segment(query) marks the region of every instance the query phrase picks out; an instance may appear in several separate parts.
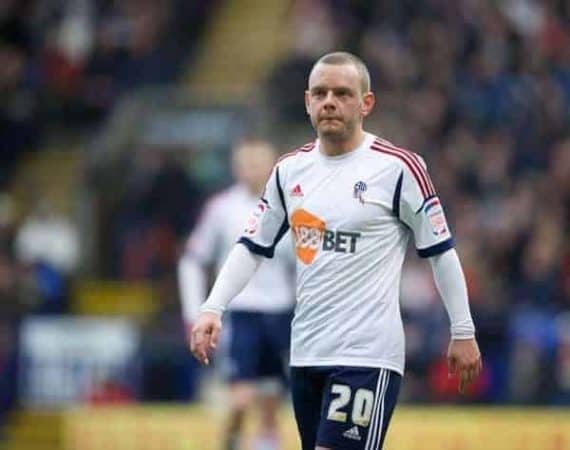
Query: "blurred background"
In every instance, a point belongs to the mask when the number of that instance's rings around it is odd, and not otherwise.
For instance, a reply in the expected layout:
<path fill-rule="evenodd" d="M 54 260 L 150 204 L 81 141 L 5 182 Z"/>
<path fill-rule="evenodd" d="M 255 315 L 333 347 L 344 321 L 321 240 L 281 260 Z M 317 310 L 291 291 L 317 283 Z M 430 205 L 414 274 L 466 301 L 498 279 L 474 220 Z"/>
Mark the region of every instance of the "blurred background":
<path fill-rule="evenodd" d="M 407 373 L 387 448 L 490 449 L 570 449 L 570 29 L 570 0 L 1 0 L 0 13 L 0 446 L 9 450 L 134 449 L 216 449 L 215 427 L 224 396 L 215 387 L 215 369 L 199 369 L 187 351 L 176 283 L 176 262 L 207 196 L 231 183 L 229 152 L 234 141 L 247 136 L 268 137 L 283 153 L 314 139 L 303 106 L 303 93 L 312 62 L 327 51 L 342 49 L 357 53 L 369 66 L 379 104 L 365 128 L 425 157 L 454 231 L 467 280 L 485 368 L 479 382 L 462 398 L 447 377 L 445 353 L 449 335 L 447 318 L 436 292 L 429 267 L 411 252 L 403 274 L 401 298 L 407 337 Z M 289 407 L 282 413 L 291 450 L 299 447 Z"/>

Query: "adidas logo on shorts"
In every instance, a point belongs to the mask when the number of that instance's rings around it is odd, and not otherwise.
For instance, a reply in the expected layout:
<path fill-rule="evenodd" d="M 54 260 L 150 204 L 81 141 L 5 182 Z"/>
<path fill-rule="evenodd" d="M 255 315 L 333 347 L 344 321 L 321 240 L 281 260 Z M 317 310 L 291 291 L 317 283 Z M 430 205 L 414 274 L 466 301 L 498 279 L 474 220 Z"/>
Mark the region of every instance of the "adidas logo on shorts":
<path fill-rule="evenodd" d="M 343 433 L 343 437 L 354 440 L 360 441 L 361 437 L 357 426 L 354 426 Z"/>

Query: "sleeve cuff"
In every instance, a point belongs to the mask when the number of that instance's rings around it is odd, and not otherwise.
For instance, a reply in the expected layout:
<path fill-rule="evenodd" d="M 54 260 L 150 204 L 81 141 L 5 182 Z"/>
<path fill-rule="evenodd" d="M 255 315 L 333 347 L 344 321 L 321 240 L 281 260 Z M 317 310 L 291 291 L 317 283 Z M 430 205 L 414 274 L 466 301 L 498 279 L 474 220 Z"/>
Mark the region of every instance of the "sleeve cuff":
<path fill-rule="evenodd" d="M 453 335 L 452 333 L 451 338 L 453 340 L 467 340 L 474 339 L 475 337 L 475 333 L 468 335 Z"/>
<path fill-rule="evenodd" d="M 237 242 L 246 246 L 249 251 L 255 254 L 263 256 L 267 258 L 273 258 L 274 254 L 275 248 L 274 246 L 268 247 L 264 247 L 257 244 L 248 238 L 242 236 Z"/>
<path fill-rule="evenodd" d="M 427 258 L 441 254 L 455 247 L 455 243 L 453 237 L 446 240 L 432 246 L 425 248 L 421 249 L 417 249 L 418 255 L 423 258 Z"/>
<path fill-rule="evenodd" d="M 216 315 L 222 316 L 225 310 L 225 308 L 217 306 L 213 306 L 209 304 L 206 301 L 200 308 L 200 313 L 204 312 L 218 314 Z"/>

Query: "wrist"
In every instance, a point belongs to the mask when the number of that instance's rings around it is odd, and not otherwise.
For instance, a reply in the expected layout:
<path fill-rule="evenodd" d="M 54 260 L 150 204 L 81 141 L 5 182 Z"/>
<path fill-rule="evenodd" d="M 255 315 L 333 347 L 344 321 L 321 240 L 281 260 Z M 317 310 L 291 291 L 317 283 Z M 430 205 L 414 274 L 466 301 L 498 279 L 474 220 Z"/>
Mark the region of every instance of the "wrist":
<path fill-rule="evenodd" d="M 465 340 L 474 339 L 476 331 L 472 320 L 470 317 L 462 321 L 452 322 L 450 329 L 450 335 L 453 340 Z"/>
<path fill-rule="evenodd" d="M 452 335 L 451 338 L 454 341 L 462 341 L 471 340 L 475 339 L 475 335 Z"/>
<path fill-rule="evenodd" d="M 210 304 L 207 302 L 200 307 L 200 313 L 212 313 L 217 315 L 221 317 L 223 315 L 225 308 L 221 306 L 217 305 Z"/>

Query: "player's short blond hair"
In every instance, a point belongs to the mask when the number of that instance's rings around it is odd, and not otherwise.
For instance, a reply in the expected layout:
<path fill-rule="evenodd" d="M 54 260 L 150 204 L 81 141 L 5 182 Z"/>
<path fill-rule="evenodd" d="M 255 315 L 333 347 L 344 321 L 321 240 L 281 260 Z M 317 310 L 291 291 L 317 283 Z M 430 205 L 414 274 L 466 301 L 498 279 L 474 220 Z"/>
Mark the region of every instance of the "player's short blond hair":
<path fill-rule="evenodd" d="M 326 54 L 318 59 L 313 66 L 311 70 L 311 73 L 318 64 L 342 65 L 349 64 L 353 65 L 359 73 L 362 93 L 368 93 L 371 89 L 371 80 L 369 71 L 365 63 L 358 57 L 351 53 L 340 51 Z"/>

